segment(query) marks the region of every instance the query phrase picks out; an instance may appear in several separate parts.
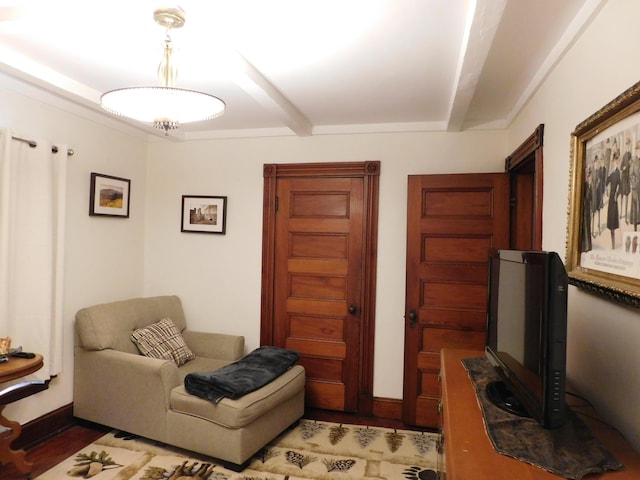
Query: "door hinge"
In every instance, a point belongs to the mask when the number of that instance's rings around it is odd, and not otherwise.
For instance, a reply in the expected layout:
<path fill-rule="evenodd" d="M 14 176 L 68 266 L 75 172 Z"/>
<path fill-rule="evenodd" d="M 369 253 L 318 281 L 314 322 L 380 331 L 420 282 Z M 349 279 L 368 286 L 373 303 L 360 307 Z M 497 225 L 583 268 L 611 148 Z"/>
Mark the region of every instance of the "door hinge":
<path fill-rule="evenodd" d="M 276 195 L 275 200 L 275 210 L 277 213 L 279 204 L 279 199 Z"/>

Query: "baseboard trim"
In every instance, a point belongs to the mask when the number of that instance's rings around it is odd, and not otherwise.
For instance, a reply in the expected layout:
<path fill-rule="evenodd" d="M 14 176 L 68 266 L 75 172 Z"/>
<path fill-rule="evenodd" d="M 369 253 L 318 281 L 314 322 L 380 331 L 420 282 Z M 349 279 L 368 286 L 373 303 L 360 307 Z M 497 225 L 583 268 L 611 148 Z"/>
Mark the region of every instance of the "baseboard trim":
<path fill-rule="evenodd" d="M 402 400 L 386 398 L 374 397 L 373 404 L 373 417 L 397 420 L 402 420 L 403 403 Z"/>
<path fill-rule="evenodd" d="M 75 424 L 75 419 L 73 415 L 73 403 L 70 403 L 22 425 L 22 431 L 20 437 L 12 443 L 13 449 L 27 449 L 68 428 Z"/>
<path fill-rule="evenodd" d="M 12 445 L 14 449 L 27 449 L 43 441 L 72 426 L 78 422 L 73 415 L 73 403 L 70 403 L 31 421 L 23 425 L 21 435 Z M 402 420 L 402 400 L 396 399 L 373 397 L 373 416 L 379 418 L 394 420 Z"/>

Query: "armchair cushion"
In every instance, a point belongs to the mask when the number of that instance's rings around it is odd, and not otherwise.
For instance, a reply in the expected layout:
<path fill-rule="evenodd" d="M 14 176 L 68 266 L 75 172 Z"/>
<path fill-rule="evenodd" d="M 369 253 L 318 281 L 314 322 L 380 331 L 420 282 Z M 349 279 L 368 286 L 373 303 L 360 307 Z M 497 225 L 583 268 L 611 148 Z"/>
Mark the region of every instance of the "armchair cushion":
<path fill-rule="evenodd" d="M 169 317 L 164 319 L 140 329 L 135 330 L 131 335 L 131 339 L 136 345 L 139 351 L 144 355 L 149 357 L 170 360 L 174 361 L 179 367 L 196 356 L 187 345 L 184 340 L 180 332 L 174 323 Z"/>

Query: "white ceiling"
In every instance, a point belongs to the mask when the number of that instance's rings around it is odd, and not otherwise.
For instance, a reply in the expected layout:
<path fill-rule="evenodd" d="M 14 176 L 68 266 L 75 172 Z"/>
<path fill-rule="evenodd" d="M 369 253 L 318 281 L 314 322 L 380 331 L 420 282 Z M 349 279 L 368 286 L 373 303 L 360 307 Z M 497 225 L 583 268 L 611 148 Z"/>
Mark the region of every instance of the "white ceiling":
<path fill-rule="evenodd" d="M 176 3 L 187 13 L 186 26 L 171 33 L 179 69 L 178 87 L 202 90 L 226 101 L 226 114 L 213 120 L 184 125 L 171 136 L 177 139 L 212 138 L 263 135 L 313 135 L 332 133 L 405 131 L 458 131 L 473 128 L 505 128 L 568 48 L 607 0 L 180 0 Z M 99 107 L 101 92 L 121 87 L 157 84 L 156 72 L 166 31 L 153 21 L 153 11 L 160 6 L 177 6 L 150 0 L 68 1 L 0 1 L 0 72 L 25 80 L 97 112 L 109 122 L 116 121 Z M 163 135 L 147 126 L 118 120 L 145 132 Z"/>

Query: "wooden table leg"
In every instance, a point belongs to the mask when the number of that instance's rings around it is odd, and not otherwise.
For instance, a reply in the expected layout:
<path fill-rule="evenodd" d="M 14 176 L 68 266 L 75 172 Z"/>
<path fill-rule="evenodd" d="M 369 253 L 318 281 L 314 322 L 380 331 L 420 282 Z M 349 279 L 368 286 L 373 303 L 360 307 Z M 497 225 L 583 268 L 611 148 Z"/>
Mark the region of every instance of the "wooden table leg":
<path fill-rule="evenodd" d="M 29 479 L 33 464 L 25 459 L 26 454 L 24 450 L 12 450 L 11 445 L 20 435 L 22 431 L 22 426 L 17 422 L 11 421 L 5 418 L 2 413 L 6 405 L 0 405 L 0 425 L 10 429 L 0 433 L 0 462 L 3 463 L 13 462 L 19 471 L 26 474 Z"/>

